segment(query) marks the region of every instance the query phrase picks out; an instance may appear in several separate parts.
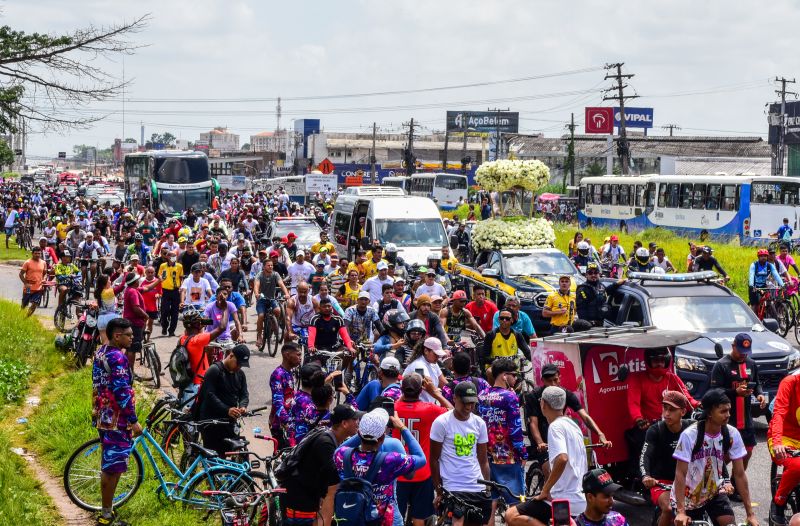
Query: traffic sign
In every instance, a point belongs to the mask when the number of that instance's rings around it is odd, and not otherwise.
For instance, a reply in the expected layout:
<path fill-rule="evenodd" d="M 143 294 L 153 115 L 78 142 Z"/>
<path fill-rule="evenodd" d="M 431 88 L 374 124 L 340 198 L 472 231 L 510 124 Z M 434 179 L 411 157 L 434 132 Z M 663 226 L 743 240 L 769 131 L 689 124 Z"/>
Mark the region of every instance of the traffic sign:
<path fill-rule="evenodd" d="M 335 166 L 327 157 L 318 165 L 318 169 L 324 174 L 329 174 L 333 172 L 335 168 Z"/>
<path fill-rule="evenodd" d="M 585 107 L 585 133 L 612 134 L 614 125 L 614 110 L 610 107 Z"/>
<path fill-rule="evenodd" d="M 66 152 L 58 152 L 58 158 L 61 159 L 65 159 L 66 157 Z"/>

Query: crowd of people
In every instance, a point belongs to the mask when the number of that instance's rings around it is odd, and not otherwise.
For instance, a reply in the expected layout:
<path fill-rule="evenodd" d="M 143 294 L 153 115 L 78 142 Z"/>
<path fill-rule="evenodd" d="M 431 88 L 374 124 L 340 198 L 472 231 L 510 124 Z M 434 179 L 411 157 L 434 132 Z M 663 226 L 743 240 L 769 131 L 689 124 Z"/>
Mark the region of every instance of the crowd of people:
<path fill-rule="evenodd" d="M 180 218 L 66 197 L 57 190 L 9 183 L 2 186 L 7 244 L 21 224 L 42 235 L 18 274 L 23 284 L 22 307 L 34 314 L 48 274 L 57 280 L 57 302 L 84 286 L 100 308 L 101 341 L 93 363 L 94 421 L 102 440 L 102 509 L 97 524 L 124 524 L 113 509 L 114 489 L 127 465 L 134 437 L 142 431 L 135 412 L 135 356 L 147 338 L 176 336 L 187 352 L 191 381 L 178 393 L 196 417 L 227 422 L 202 428 L 203 445 L 223 456 L 250 401 L 247 370 L 253 351 L 247 343 L 252 320 L 256 329 L 251 341 L 259 349 L 269 334 L 281 333 L 280 363 L 268 377 L 248 380 L 268 383 L 272 396 L 269 429 L 281 449 L 302 451 L 296 475 L 284 481 L 287 493 L 280 499 L 285 525 L 328 524 L 347 513 L 343 483 L 356 477 L 370 482 L 374 499 L 373 519 L 355 518 L 353 524 L 420 525 L 447 506 L 454 524 L 491 524 L 499 498 L 509 505 L 504 517 L 509 525 L 550 525 L 553 501 L 567 501 L 575 522 L 582 525 L 623 525 L 626 519 L 611 509 L 614 493 L 621 488 L 605 470 L 588 466 L 583 427 L 605 447 L 614 447 L 572 391 L 561 386 L 559 366 L 545 364 L 532 392 L 520 394 L 521 366 L 531 359 L 530 341 L 537 336 L 531 319 L 514 296 L 498 308 L 482 287 L 457 288 L 458 260 L 446 245 L 419 268 L 405 264 L 393 243 L 357 251 L 352 261 L 337 253 L 325 229 L 331 211 L 328 203 L 304 206 L 289 203 L 284 192 L 222 195 L 210 211 L 187 210 Z M 627 378 L 628 442 L 631 468 L 660 512 L 659 524 L 684 526 L 707 515 L 720 526 L 735 522 L 729 498 L 743 501 L 749 524 L 759 524 L 751 507 L 746 469 L 755 444 L 749 396 L 766 406 L 748 334 L 740 334 L 710 374 L 712 388 L 698 402 L 671 369 L 668 349 L 646 350 L 644 372 Z M 573 293 L 570 277 L 560 277 L 559 288 L 548 296 L 541 311 L 554 332 L 570 332 L 602 325 L 608 298 L 625 279 L 620 271 L 617 282 L 607 286 L 598 278 L 615 265 L 637 272 L 711 270 L 728 277 L 709 247 L 691 245 L 685 263 L 671 262 L 657 245 L 635 246 L 630 258 L 612 235 L 597 250 L 578 232 L 568 247 L 569 255 L 587 279 Z M 795 376 L 785 379 L 775 400 L 767 447 L 784 470 L 769 516 L 781 525 L 788 494 L 800 481 L 800 461 L 786 450 L 800 446 L 800 429 L 793 415 L 800 405 Z M 310 216 L 320 224 L 319 241 L 308 247 L 297 247 L 296 236 L 262 237 L 273 216 Z M 779 255 L 760 252 L 750 271 L 751 286 L 789 281 L 786 268 L 798 268 L 781 246 Z M 367 348 L 376 377 L 353 392 L 350 378 L 359 347 Z M 538 495 L 526 499 L 525 465 L 534 460 L 541 464 L 545 479 Z M 328 351 L 345 351 L 341 369 L 330 371 Z M 480 478 L 506 485 L 511 494 L 490 492 Z M 215 361 L 210 342 L 227 342 L 225 354 Z M 463 225 L 453 225 L 450 236 L 463 236 Z"/>

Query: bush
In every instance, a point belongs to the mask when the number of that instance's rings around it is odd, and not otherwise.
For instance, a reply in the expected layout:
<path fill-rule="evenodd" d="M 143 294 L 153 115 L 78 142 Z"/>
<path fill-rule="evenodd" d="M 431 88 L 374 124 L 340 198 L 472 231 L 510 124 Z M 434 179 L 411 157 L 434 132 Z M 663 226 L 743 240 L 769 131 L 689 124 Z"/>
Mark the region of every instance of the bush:
<path fill-rule="evenodd" d="M 15 402 L 22 398 L 24 392 L 28 386 L 28 378 L 31 372 L 30 368 L 25 364 L 17 360 L 9 359 L 2 359 L 0 362 L 0 400 L 7 402 Z"/>

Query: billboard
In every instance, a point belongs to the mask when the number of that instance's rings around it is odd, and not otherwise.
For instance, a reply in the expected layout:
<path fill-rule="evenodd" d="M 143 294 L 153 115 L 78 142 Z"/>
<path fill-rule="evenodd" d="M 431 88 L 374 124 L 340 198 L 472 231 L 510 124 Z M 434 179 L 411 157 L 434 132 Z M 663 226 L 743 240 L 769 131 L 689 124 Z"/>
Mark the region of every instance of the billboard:
<path fill-rule="evenodd" d="M 305 175 L 306 194 L 313 194 L 317 192 L 324 194 L 328 191 L 333 192 L 337 192 L 337 175 L 333 173 L 328 174 L 311 172 Z"/>
<path fill-rule="evenodd" d="M 631 128 L 653 128 L 653 108 L 643 108 L 625 107 L 625 119 L 626 127 Z M 620 127 L 620 108 L 616 107 L 614 110 L 614 127 Z"/>
<path fill-rule="evenodd" d="M 447 111 L 446 124 L 447 131 L 462 131 L 465 129 L 485 132 L 518 133 L 519 127 L 519 112 L 467 111 Z"/>
<path fill-rule="evenodd" d="M 784 140 L 784 144 L 800 144 L 800 101 L 793 101 L 785 103 L 785 124 L 786 128 Z M 778 144 L 780 137 L 780 119 L 781 105 L 779 103 L 769 105 L 769 129 L 768 140 L 769 144 Z"/>
<path fill-rule="evenodd" d="M 607 107 L 585 107 L 585 133 L 590 134 L 612 134 L 614 125 L 613 114 L 613 108 Z"/>

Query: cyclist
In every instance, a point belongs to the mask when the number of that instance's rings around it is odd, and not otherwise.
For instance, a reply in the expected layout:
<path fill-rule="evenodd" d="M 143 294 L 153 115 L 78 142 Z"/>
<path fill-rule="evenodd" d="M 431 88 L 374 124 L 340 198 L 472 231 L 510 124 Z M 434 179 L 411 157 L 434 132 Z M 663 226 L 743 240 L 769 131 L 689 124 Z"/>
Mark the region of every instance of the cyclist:
<path fill-rule="evenodd" d="M 721 389 L 709 389 L 702 398 L 703 418 L 696 424 L 689 426 L 681 433 L 673 456 L 677 461 L 674 481 L 670 496 L 675 508 L 675 526 L 688 526 L 691 520 L 701 520 L 706 512 L 718 526 L 725 526 L 736 522 L 727 494 L 733 489 L 724 477 L 725 461 L 729 458 L 732 463 L 733 478 L 742 498 L 745 509 L 747 523 L 753 526 L 759 525 L 751 504 L 747 475 L 744 470 L 742 460 L 746 451 L 738 430 L 728 424 L 731 402 Z"/>
<path fill-rule="evenodd" d="M 623 487 L 614 482 L 609 473 L 605 469 L 599 468 L 588 472 L 583 476 L 582 487 L 586 501 L 586 510 L 575 518 L 576 526 L 628 526 L 628 521 L 619 512 L 611 510 L 614 502 L 613 494 Z"/>
<path fill-rule="evenodd" d="M 64 302 L 67 291 L 80 288 L 82 280 L 80 268 L 72 262 L 72 252 L 66 248 L 62 254 L 61 260 L 55 266 L 53 271 L 57 283 L 58 299 L 58 303 L 57 307 L 60 307 Z"/>
<path fill-rule="evenodd" d="M 285 343 L 281 350 L 281 364 L 271 373 L 269 383 L 271 394 L 271 408 L 269 418 L 270 435 L 277 440 L 279 450 L 289 447 L 289 441 L 285 430 L 288 426 L 290 409 L 294 403 L 295 389 L 295 379 L 292 372 L 302 363 L 302 349 L 294 343 Z"/>
<path fill-rule="evenodd" d="M 654 256 L 651 260 L 655 267 L 658 267 L 664 270 L 664 272 L 676 272 L 675 268 L 671 261 L 666 257 L 664 247 L 656 247 Z"/>
<path fill-rule="evenodd" d="M 39 246 L 42 251 L 42 257 L 46 264 L 48 272 L 52 272 L 53 268 L 58 261 L 58 257 L 55 250 L 53 246 L 48 245 L 48 239 L 45 237 L 41 237 L 39 240 Z"/>
<path fill-rule="evenodd" d="M 97 260 L 106 254 L 105 250 L 99 242 L 94 240 L 94 236 L 92 232 L 87 232 L 83 241 L 78 244 L 77 251 L 77 257 L 84 272 L 88 269 L 90 273 L 90 284 L 94 282 L 97 271 Z"/>
<path fill-rule="evenodd" d="M 774 265 L 768 262 L 768 251 L 765 249 L 759 249 L 757 253 L 757 260 L 752 263 L 749 268 L 748 282 L 749 290 L 749 303 L 754 312 L 757 312 L 760 301 L 760 293 L 757 289 L 768 288 L 768 280 L 770 276 L 779 287 L 783 287 L 784 284 Z"/>
<path fill-rule="evenodd" d="M 662 418 L 658 423 L 648 428 L 639 461 L 639 474 L 642 478 L 642 484 L 649 489 L 651 502 L 661 510 L 657 526 L 669 526 L 673 523 L 674 517 L 670 500 L 669 487 L 672 483 L 676 469 L 676 461 L 672 456 L 678 442 L 680 435 L 693 421 L 683 418 L 691 408 L 688 400 L 680 391 L 665 391 L 662 397 Z"/>
<path fill-rule="evenodd" d="M 210 332 L 205 332 L 204 327 L 212 321 L 204 317 L 197 311 L 188 311 L 183 315 L 184 334 L 179 339 L 179 344 L 184 345 L 187 350 L 190 367 L 194 376 L 191 384 L 179 393 L 180 400 L 184 403 L 196 397 L 204 379 L 205 374 L 212 360 L 211 353 L 207 351 L 206 347 L 220 336 L 227 325 L 228 311 L 223 312 L 223 321 Z M 192 407 L 194 402 L 185 406 Z"/>
<path fill-rule="evenodd" d="M 699 256 L 694 259 L 693 266 L 693 272 L 716 270 L 719 274 L 723 276 L 724 281 L 728 281 L 730 278 L 726 272 L 719 263 L 717 259 L 713 255 L 713 249 L 709 246 L 704 246 L 698 249 L 700 252 Z"/>
<path fill-rule="evenodd" d="M 496 304 L 486 298 L 487 290 L 483 287 L 477 286 L 473 288 L 473 301 L 466 304 L 465 309 L 471 313 L 485 333 L 493 330 L 493 324 L 494 314 L 499 311 Z"/>
<path fill-rule="evenodd" d="M 312 317 L 308 326 L 308 360 L 317 362 L 324 365 L 328 358 L 315 355 L 317 349 L 333 351 L 343 346 L 352 354 L 356 353 L 345 325 L 344 320 L 333 311 L 333 306 L 330 298 L 324 298 L 319 301 L 319 313 Z"/>
<path fill-rule="evenodd" d="M 404 336 L 407 324 L 410 319 L 408 315 L 405 311 L 397 309 L 393 309 L 386 312 L 383 317 L 383 325 L 385 329 L 384 333 L 376 340 L 374 347 L 375 353 L 379 356 L 394 356 L 406 343 Z"/>
<path fill-rule="evenodd" d="M 486 334 L 484 341 L 483 348 L 478 350 L 478 362 L 482 369 L 487 369 L 496 358 L 503 357 L 508 357 L 516 360 L 519 353 L 521 352 L 527 360 L 531 360 L 530 348 L 527 340 L 523 335 L 512 328 L 512 313 L 508 310 L 504 309 L 499 312 L 499 318 L 500 326 Z"/>
<path fill-rule="evenodd" d="M 576 287 L 576 307 L 578 318 L 589 322 L 592 326 L 597 327 L 602 326 L 609 310 L 608 301 L 616 292 L 617 288 L 625 282 L 625 278 L 620 278 L 617 282 L 607 286 L 600 281 L 600 267 L 595 263 L 591 263 L 587 266 L 586 273 L 586 281 Z"/>
<path fill-rule="evenodd" d="M 195 263 L 191 268 L 191 273 L 190 277 L 184 280 L 180 288 L 180 308 L 189 305 L 201 309 L 207 304 L 212 294 L 210 283 L 203 277 L 204 273 L 202 267 L 199 263 Z"/>
<path fill-rule="evenodd" d="M 457 341 L 463 331 L 469 328 L 476 332 L 481 338 L 485 338 L 485 333 L 481 326 L 476 321 L 471 312 L 465 309 L 467 298 L 466 292 L 462 290 L 455 290 L 447 307 L 442 308 L 439 313 L 440 322 L 443 326 L 450 340 Z"/>
<path fill-rule="evenodd" d="M 402 368 L 399 361 L 395 358 L 391 356 L 386 356 L 381 361 L 377 370 L 377 379 L 371 381 L 364 385 L 356 399 L 358 407 L 370 407 L 375 399 L 381 397 L 390 399 L 396 401 L 400 398 L 401 394 L 399 379 Z"/>
<path fill-rule="evenodd" d="M 345 325 L 352 341 L 357 343 L 370 342 L 380 337 L 383 330 L 382 325 L 376 310 L 369 305 L 371 298 L 369 293 L 365 291 L 360 291 L 355 305 L 346 308 L 344 319 Z"/>
<path fill-rule="evenodd" d="M 289 292 L 279 274 L 274 271 L 273 261 L 269 260 L 264 260 L 262 270 L 254 277 L 254 296 L 256 300 L 257 324 L 257 339 L 256 346 L 260 349 L 264 336 L 264 322 L 267 310 L 271 310 L 273 315 L 272 322 L 277 324 L 281 317 L 280 306 L 277 300 L 277 293 L 279 289 L 283 294 L 284 299 L 289 297 Z M 278 329 L 277 325 L 271 327 L 272 333 L 276 333 Z"/>
<path fill-rule="evenodd" d="M 787 268 L 782 262 L 781 260 L 776 257 L 776 251 L 774 247 L 770 247 L 766 250 L 768 251 L 768 256 L 767 261 L 772 264 L 785 283 L 789 283 L 789 276 Z M 770 277 L 767 281 L 774 287 L 775 285 L 774 280 Z"/>
<path fill-rule="evenodd" d="M 785 524 L 785 514 L 788 497 L 800 482 L 800 456 L 794 456 L 789 453 L 800 448 L 800 423 L 796 417 L 800 409 L 800 375 L 787 375 L 781 382 L 774 400 L 774 405 L 767 435 L 767 443 L 773 462 L 784 469 L 770 506 L 770 520 L 772 524 L 781 525 Z"/>
<path fill-rule="evenodd" d="M 602 260 L 604 265 L 608 265 L 613 273 L 614 268 L 621 262 L 625 264 L 627 258 L 624 248 L 619 243 L 619 239 L 617 235 L 610 236 L 608 245 L 604 246 L 602 252 Z"/>
<path fill-rule="evenodd" d="M 628 266 L 628 272 L 651 272 L 655 265 L 651 260 L 651 255 L 647 248 L 641 247 L 636 249 L 635 253 Z"/>
<path fill-rule="evenodd" d="M 776 258 L 788 269 L 793 269 L 797 275 L 800 275 L 800 268 L 796 263 L 794 258 L 790 254 L 790 248 L 788 244 L 782 243 L 779 250 L 780 254 Z"/>
<path fill-rule="evenodd" d="M 417 319 L 407 321 L 404 336 L 404 342 L 402 346 L 394 352 L 394 356 L 404 365 L 410 361 L 410 357 L 416 352 L 421 350 L 427 333 L 424 322 Z"/>
<path fill-rule="evenodd" d="M 576 245 L 576 249 L 574 254 L 571 258 L 576 267 L 583 273 L 585 273 L 589 264 L 593 262 L 594 258 L 590 252 L 590 245 L 585 241 L 579 241 Z"/>
<path fill-rule="evenodd" d="M 151 255 L 151 247 L 150 247 L 144 243 L 144 236 L 140 233 L 136 233 L 134 236 L 134 242 L 126 248 L 124 260 L 126 263 L 134 253 L 138 254 L 141 263 L 145 265 L 149 262 Z"/>
<path fill-rule="evenodd" d="M 416 349 L 410 358 L 410 362 L 403 372 L 403 376 L 407 376 L 415 372 L 424 378 L 426 377 L 430 378 L 435 388 L 441 388 L 447 383 L 446 379 L 438 362 L 447 355 L 447 351 L 443 350 L 441 342 L 436 338 L 432 337 L 428 337 L 423 343 L 421 347 Z M 423 393 L 421 397 L 423 401 L 434 403 L 435 399 L 427 393 Z"/>
<path fill-rule="evenodd" d="M 319 310 L 319 304 L 309 293 L 310 287 L 306 282 L 302 282 L 296 285 L 296 295 L 290 297 L 286 303 L 285 341 L 299 340 L 301 344 L 306 345 L 308 336 L 308 328 L 313 317 Z"/>
<path fill-rule="evenodd" d="M 772 234 L 777 238 L 779 242 L 787 244 L 791 246 L 792 240 L 793 230 L 789 224 L 789 218 L 783 218 L 782 225 L 778 227 L 776 233 Z"/>

